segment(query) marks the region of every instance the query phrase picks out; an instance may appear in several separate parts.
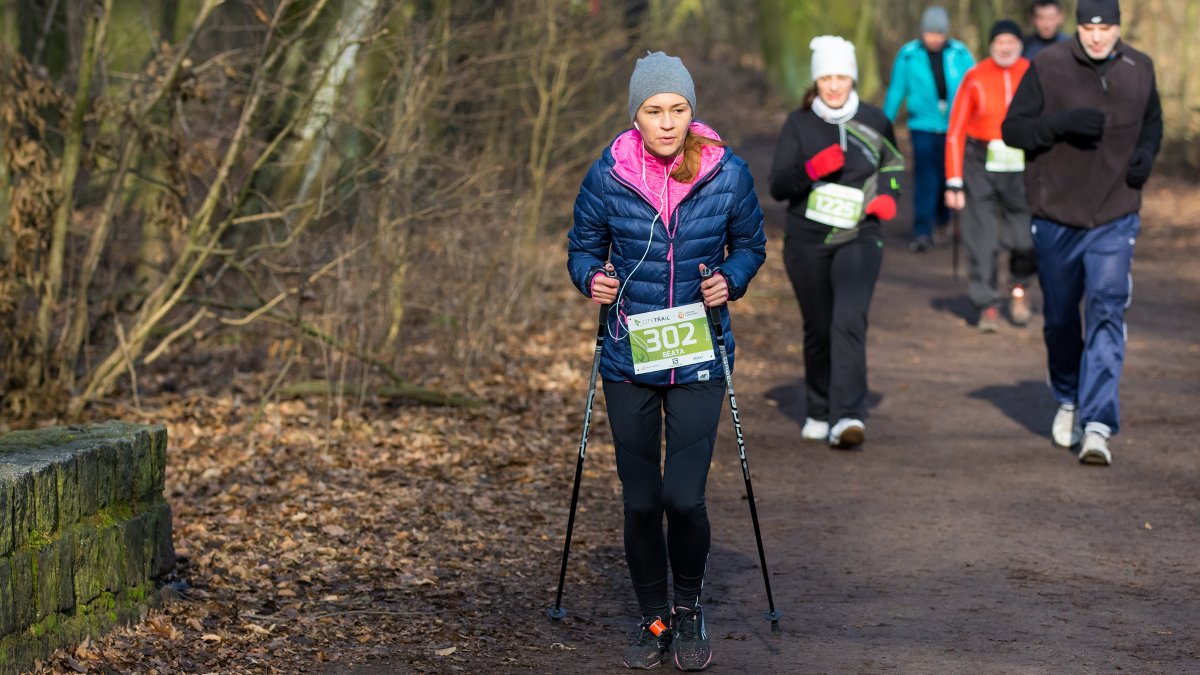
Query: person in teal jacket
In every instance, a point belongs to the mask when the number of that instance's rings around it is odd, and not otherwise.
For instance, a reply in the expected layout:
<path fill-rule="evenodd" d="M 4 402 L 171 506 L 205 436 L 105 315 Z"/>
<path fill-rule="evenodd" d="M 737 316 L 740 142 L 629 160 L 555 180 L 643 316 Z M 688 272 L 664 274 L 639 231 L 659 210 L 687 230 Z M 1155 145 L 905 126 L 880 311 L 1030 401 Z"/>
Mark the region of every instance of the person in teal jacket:
<path fill-rule="evenodd" d="M 932 6 L 925 10 L 921 23 L 922 37 L 902 46 L 896 57 L 883 109 L 886 116 L 894 122 L 901 105 L 907 101 L 909 130 L 914 156 L 914 211 L 911 250 L 921 252 L 933 249 L 933 229 L 935 222 L 941 228 L 949 222 L 949 213 L 941 198 L 944 182 L 944 152 L 950 107 L 963 77 L 976 61 L 966 45 L 958 40 L 948 38 L 949 18 L 945 8 Z"/>

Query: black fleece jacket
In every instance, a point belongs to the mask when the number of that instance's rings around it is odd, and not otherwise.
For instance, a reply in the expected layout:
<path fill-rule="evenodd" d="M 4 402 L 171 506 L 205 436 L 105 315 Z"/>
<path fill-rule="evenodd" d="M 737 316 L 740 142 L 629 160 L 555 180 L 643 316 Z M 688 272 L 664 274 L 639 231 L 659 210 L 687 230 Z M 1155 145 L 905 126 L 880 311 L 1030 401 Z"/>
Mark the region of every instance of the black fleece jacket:
<path fill-rule="evenodd" d="M 1163 130 L 1162 109 L 1157 89 L 1153 62 L 1150 57 L 1120 41 L 1107 61 L 1096 62 L 1088 57 L 1077 37 L 1048 47 L 1037 55 L 1016 91 L 1001 129 L 1004 143 L 1027 151 L 1025 181 L 1033 215 L 1069 226 L 1092 228 L 1140 210 L 1142 185 L 1129 174 L 1132 164 L 1143 164 L 1146 175 L 1160 148 Z M 1104 114 L 1104 130 L 1098 139 L 1078 136 L 1068 123 L 1070 110 L 1093 108 Z"/>

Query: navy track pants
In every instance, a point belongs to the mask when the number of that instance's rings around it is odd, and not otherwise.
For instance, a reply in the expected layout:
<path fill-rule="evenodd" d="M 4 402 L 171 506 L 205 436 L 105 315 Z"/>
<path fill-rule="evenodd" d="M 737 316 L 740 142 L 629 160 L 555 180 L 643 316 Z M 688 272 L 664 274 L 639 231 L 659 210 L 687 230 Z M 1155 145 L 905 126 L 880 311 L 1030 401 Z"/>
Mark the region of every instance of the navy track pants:
<path fill-rule="evenodd" d="M 1140 225 L 1139 214 L 1133 213 L 1092 229 L 1072 227 L 1035 217 L 1033 221 L 1033 239 L 1038 258 L 1039 278 L 1044 298 L 1044 338 L 1047 349 L 1050 388 L 1058 403 L 1076 403 L 1076 417 L 1085 427 L 1089 424 L 1103 425 L 1114 435 L 1119 429 L 1118 385 L 1123 365 L 1126 340 L 1125 312 L 1130 303 L 1132 291 L 1131 262 Z M 1080 302 L 1084 305 L 1081 323 Z"/>

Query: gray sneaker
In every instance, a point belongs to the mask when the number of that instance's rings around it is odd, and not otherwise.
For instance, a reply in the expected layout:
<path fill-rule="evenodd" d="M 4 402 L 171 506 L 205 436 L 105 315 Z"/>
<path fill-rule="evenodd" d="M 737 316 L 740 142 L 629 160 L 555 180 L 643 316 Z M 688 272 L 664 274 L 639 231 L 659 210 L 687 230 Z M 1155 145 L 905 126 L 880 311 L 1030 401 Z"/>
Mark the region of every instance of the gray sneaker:
<path fill-rule="evenodd" d="M 1079 455 L 1079 461 L 1084 464 L 1103 466 L 1111 465 L 1112 457 L 1108 445 L 1108 439 L 1103 434 L 1089 430 L 1085 435 Z"/>
<path fill-rule="evenodd" d="M 1021 284 L 1015 284 L 1011 290 L 1009 310 L 1011 319 L 1014 325 L 1019 326 L 1027 326 L 1031 320 L 1033 315 L 1032 308 L 1025 289 Z"/>
<path fill-rule="evenodd" d="M 625 649 L 623 655 L 623 663 L 627 668 L 636 669 L 650 669 L 655 668 L 662 664 L 671 650 L 672 632 L 660 617 L 655 616 L 644 620 L 639 627 L 634 642 Z"/>
<path fill-rule="evenodd" d="M 674 630 L 674 638 L 671 646 L 675 667 L 682 671 L 698 671 L 706 669 L 712 660 L 712 653 L 704 621 L 703 610 L 699 604 L 694 607 L 679 606 L 674 609 L 672 619 Z"/>
<path fill-rule="evenodd" d="M 1000 322 L 999 312 L 997 308 L 993 307 L 988 307 L 981 311 L 978 322 L 978 328 L 981 333 L 990 334 L 997 332 Z"/>

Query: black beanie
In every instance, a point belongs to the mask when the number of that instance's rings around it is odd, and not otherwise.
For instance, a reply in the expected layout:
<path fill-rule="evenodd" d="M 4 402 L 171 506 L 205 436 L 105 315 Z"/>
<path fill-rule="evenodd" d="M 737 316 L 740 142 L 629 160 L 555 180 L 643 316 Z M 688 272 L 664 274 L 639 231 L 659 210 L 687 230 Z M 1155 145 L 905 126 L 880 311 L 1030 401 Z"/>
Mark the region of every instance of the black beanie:
<path fill-rule="evenodd" d="M 1007 33 L 1015 36 L 1019 39 L 1022 39 L 1020 26 L 1012 20 L 1004 19 L 995 22 L 991 29 L 989 36 L 989 43 L 995 40 L 997 36 Z"/>
<path fill-rule="evenodd" d="M 1119 0 L 1079 0 L 1077 10 L 1077 23 L 1081 25 L 1092 24 L 1120 25 L 1120 15 Z"/>

